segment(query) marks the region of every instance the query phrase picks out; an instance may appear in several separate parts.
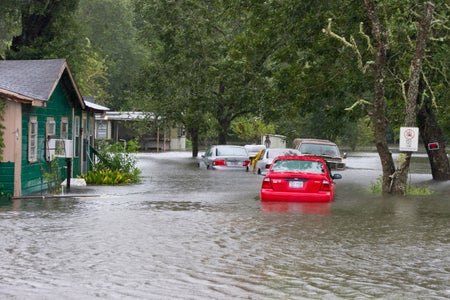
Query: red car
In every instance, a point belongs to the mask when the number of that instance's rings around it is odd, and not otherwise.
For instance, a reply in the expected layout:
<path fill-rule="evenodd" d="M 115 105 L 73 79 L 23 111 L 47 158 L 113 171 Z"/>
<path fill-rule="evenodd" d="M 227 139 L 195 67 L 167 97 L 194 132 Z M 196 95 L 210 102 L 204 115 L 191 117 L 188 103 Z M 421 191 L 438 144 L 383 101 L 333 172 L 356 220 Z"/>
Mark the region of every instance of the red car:
<path fill-rule="evenodd" d="M 335 185 L 334 180 L 343 178 L 340 174 L 332 174 L 329 167 L 324 159 L 318 157 L 306 156 L 280 156 L 275 159 L 263 180 L 260 193 L 260 197 L 261 201 L 309 202 L 330 202 L 334 200 L 335 192 Z"/>

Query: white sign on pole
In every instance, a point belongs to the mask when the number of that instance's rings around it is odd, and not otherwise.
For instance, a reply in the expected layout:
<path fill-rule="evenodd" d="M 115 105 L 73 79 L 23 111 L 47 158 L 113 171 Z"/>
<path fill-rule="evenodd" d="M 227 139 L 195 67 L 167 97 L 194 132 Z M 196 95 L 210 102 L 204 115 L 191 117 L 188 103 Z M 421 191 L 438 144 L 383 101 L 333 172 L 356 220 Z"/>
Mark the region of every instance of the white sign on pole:
<path fill-rule="evenodd" d="M 418 149 L 419 129 L 416 127 L 401 127 L 400 130 L 400 137 L 399 150 L 402 151 L 410 151 L 414 152 L 418 151 Z"/>

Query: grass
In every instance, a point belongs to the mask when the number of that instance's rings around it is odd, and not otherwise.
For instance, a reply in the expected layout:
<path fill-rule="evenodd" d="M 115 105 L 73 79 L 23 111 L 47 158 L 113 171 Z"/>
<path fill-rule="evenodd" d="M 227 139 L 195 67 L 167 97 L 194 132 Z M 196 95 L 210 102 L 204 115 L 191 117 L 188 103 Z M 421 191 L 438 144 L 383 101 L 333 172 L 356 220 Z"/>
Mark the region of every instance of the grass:
<path fill-rule="evenodd" d="M 406 188 L 406 195 L 415 196 L 425 196 L 432 195 L 433 191 L 428 187 L 421 187 L 408 184 Z M 373 183 L 372 183 L 370 191 L 374 194 L 381 194 L 382 192 L 382 176 L 381 176 L 377 178 L 377 180 Z"/>

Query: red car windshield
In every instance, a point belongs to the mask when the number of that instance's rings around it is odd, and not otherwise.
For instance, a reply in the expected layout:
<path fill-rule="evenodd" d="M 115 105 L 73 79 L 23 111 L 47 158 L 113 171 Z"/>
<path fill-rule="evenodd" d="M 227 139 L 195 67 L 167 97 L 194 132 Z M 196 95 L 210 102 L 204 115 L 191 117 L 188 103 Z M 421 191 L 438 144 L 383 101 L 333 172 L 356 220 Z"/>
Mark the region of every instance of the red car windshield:
<path fill-rule="evenodd" d="M 277 160 L 272 167 L 272 172 L 301 172 L 319 174 L 324 174 L 325 172 L 324 168 L 323 163 L 319 161 L 303 160 Z"/>

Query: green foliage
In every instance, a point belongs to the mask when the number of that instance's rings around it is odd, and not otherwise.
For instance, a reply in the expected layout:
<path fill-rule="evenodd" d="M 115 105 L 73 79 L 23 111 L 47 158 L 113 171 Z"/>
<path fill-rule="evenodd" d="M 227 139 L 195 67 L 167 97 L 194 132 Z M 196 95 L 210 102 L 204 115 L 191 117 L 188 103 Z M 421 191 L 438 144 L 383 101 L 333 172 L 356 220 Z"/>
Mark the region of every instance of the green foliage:
<path fill-rule="evenodd" d="M 129 184 L 137 181 L 132 177 L 135 177 L 135 174 L 127 174 L 123 173 L 118 170 L 102 169 L 95 171 L 90 171 L 86 174 L 81 175 L 86 181 L 86 182 L 90 184 L 103 185 L 114 185 Z"/>
<path fill-rule="evenodd" d="M 407 195 L 416 196 L 423 196 L 432 195 L 433 193 L 433 191 L 428 187 L 422 187 L 410 185 L 407 185 Z"/>
<path fill-rule="evenodd" d="M 7 193 L 4 192 L 2 188 L 3 186 L 4 185 L 0 185 L 0 202 L 3 201 L 5 201 L 11 197 L 11 195 Z"/>
<path fill-rule="evenodd" d="M 80 22 L 79 26 L 84 38 L 90 42 L 89 46 L 79 63 L 84 62 L 78 70 L 81 76 L 77 77 L 77 80 L 83 80 L 82 90 L 83 94 L 96 97 L 100 104 L 104 104 L 114 110 L 127 109 L 127 99 L 137 98 L 133 84 L 146 56 L 143 50 L 144 46 L 136 41 L 137 31 L 133 25 L 134 15 L 131 4 L 133 0 L 79 0 L 79 7 L 76 13 L 76 17 Z"/>
<path fill-rule="evenodd" d="M 143 71 L 139 87 L 144 91 L 147 101 L 144 105 L 153 109 L 159 115 L 163 115 L 171 120 L 182 121 L 188 132 L 197 130 L 204 134 L 208 131 L 209 120 L 205 118 L 206 114 L 216 120 L 219 141 L 225 138 L 232 121 L 237 117 L 252 111 L 258 98 L 260 78 L 261 74 L 257 72 L 254 58 L 250 59 L 242 51 L 234 51 L 242 29 L 241 15 L 237 11 L 233 15 L 222 2 L 206 2 L 194 0 L 177 2 L 140 0 L 135 2 L 137 15 L 137 22 L 142 41 L 150 47 L 151 59 Z"/>
<path fill-rule="evenodd" d="M 342 139 L 340 143 L 349 146 L 353 152 L 358 146 L 369 146 L 374 145 L 375 140 L 374 133 L 373 124 L 368 116 L 364 117 L 366 118 L 362 118 L 357 121 L 356 128 L 354 124 L 347 124 L 346 130 L 348 130 L 347 134 L 343 135 Z"/>
<path fill-rule="evenodd" d="M 105 59 L 98 50 L 93 49 L 91 42 L 87 37 L 85 40 L 85 44 L 80 43 L 77 56 L 71 59 L 70 65 L 74 67 L 76 83 L 82 94 L 87 96 L 94 97 L 97 103 L 106 103 L 110 97 L 107 90 L 109 84 L 107 76 L 108 74 L 108 67 Z"/>
<path fill-rule="evenodd" d="M 188 139 L 186 139 L 186 143 L 185 146 L 186 150 L 192 150 L 192 141 Z"/>
<path fill-rule="evenodd" d="M 254 143 L 258 144 L 261 143 L 261 136 L 264 134 L 272 134 L 276 133 L 275 130 L 275 125 L 271 124 L 266 124 L 259 118 L 254 117 L 250 118 L 240 117 L 233 121 L 231 126 L 232 134 L 241 140 L 250 143 Z"/>
<path fill-rule="evenodd" d="M 0 10 L 0 59 L 5 59 L 6 53 L 11 45 L 13 36 L 19 35 L 21 29 L 19 20 L 20 18 L 20 8 L 17 4 L 17 0 L 2 0 L 2 6 Z"/>
<path fill-rule="evenodd" d="M 61 168 L 59 164 L 59 158 L 55 157 L 47 164 L 46 169 L 41 165 L 41 173 L 42 173 L 46 183 L 47 183 L 47 189 L 49 193 L 51 193 L 55 194 L 60 192 L 61 191 L 61 187 L 60 185 L 62 181 L 60 176 Z"/>
<path fill-rule="evenodd" d="M 433 194 L 433 191 L 428 187 L 421 187 L 408 184 L 406 188 L 406 194 L 412 196 L 425 196 Z M 381 194 L 382 192 L 382 176 L 381 176 L 377 178 L 377 179 L 371 186 L 371 192 L 375 194 Z"/>
<path fill-rule="evenodd" d="M 371 184 L 371 189 L 370 189 L 373 194 L 381 194 L 382 192 L 382 176 L 379 176 L 376 181 Z"/>
<path fill-rule="evenodd" d="M 370 140 L 369 136 L 360 140 L 362 124 L 372 108 L 345 110 L 360 99 L 373 99 L 372 79 L 367 71 L 363 77 L 358 66 L 358 59 L 367 64 L 365 71 L 369 70 L 373 55 L 363 2 L 350 0 L 332 1 L 295 0 L 273 1 L 237 1 L 89 0 L 57 1 L 35 0 L 2 0 L 0 15 L 0 56 L 10 58 L 67 58 L 72 71 L 83 95 L 95 97 L 99 103 L 118 109 L 149 111 L 165 118 L 168 123 L 183 123 L 189 133 L 198 130 L 201 140 L 216 140 L 231 132 L 230 128 L 239 116 L 258 117 L 265 123 L 275 125 L 276 132 L 291 137 L 306 136 L 327 138 L 351 143 L 352 147 Z M 399 1 L 377 1 L 378 11 L 389 33 L 388 74 L 385 79 L 387 110 L 386 115 L 390 128 L 389 137 L 392 142 L 403 119 L 404 93 L 414 52 L 417 23 L 424 4 L 415 0 Z M 450 11 L 446 2 L 436 2 L 432 36 L 429 41 L 423 67 L 423 96 L 431 99 L 440 125 L 448 138 L 450 133 L 448 100 L 450 96 L 449 81 L 450 68 L 447 62 L 450 51 Z M 333 31 L 358 45 L 360 58 L 351 50 L 322 32 L 328 23 L 328 19 L 332 19 Z M 13 43 L 13 37 L 21 37 L 28 42 L 21 44 Z M 49 16 L 50 23 L 40 22 L 42 16 Z M 27 22 L 26 16 L 35 17 L 36 23 Z"/>
<path fill-rule="evenodd" d="M 135 154 L 139 148 L 137 140 L 132 140 L 125 143 L 116 143 L 111 145 L 107 143 L 100 143 L 98 151 L 101 159 L 93 165 L 93 171 L 89 171 L 87 174 L 83 174 L 82 177 L 90 184 L 101 184 L 112 185 L 136 183 L 140 181 L 139 176 L 141 172 L 137 167 L 137 159 Z"/>
<path fill-rule="evenodd" d="M 55 52 L 63 49 L 68 50 L 71 45 L 73 35 L 71 33 L 74 25 L 73 20 L 73 16 L 78 4 L 78 0 L 66 1 L 26 0 L 4 0 L 7 9 L 4 13 L 7 18 L 5 22 L 9 22 L 9 28 L 20 28 L 10 44 L 11 46 L 6 52 L 7 59 L 32 59 L 49 58 L 54 57 Z"/>

